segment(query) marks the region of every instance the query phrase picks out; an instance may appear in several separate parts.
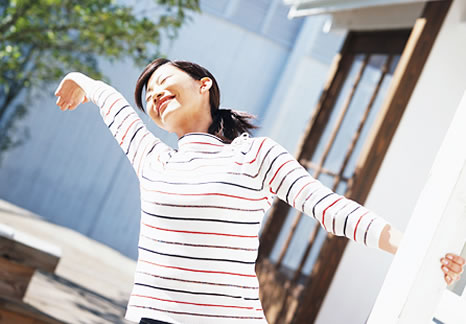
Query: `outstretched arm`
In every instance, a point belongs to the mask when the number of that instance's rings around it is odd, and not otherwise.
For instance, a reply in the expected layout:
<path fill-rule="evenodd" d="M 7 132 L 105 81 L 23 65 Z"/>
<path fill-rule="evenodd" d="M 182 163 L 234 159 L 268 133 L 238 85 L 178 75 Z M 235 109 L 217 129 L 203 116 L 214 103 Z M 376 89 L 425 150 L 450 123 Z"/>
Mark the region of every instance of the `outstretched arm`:
<path fill-rule="evenodd" d="M 79 72 L 71 72 L 66 75 L 59 85 L 55 93 L 58 98 L 57 103 L 61 110 L 73 110 L 80 104 L 90 100 L 98 106 L 103 120 L 127 157 L 134 169 L 138 177 L 140 177 L 146 156 L 152 152 L 158 154 L 171 148 L 164 144 L 149 131 L 134 109 L 127 101 L 120 92 L 104 82 L 95 80 Z"/>
<path fill-rule="evenodd" d="M 333 192 L 314 178 L 283 147 L 269 138 L 265 138 L 261 158 L 266 166 L 263 176 L 266 189 L 293 207 L 316 219 L 326 231 L 339 236 L 345 236 L 349 239 L 367 246 L 381 249 L 392 254 L 396 253 L 404 234 L 388 222 L 363 206 L 354 201 Z M 465 262 L 464 258 L 448 252 L 445 257 L 439 261 L 443 263 L 442 269 L 445 281 L 449 284 L 457 280 L 462 272 Z"/>

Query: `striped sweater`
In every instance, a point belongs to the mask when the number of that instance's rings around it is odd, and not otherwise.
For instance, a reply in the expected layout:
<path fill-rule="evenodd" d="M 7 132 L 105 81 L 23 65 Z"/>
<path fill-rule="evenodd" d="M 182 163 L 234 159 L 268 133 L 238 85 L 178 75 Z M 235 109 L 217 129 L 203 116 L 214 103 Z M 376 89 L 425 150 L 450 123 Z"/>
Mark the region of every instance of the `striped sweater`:
<path fill-rule="evenodd" d="M 229 144 L 212 135 L 204 133 L 189 133 L 178 139 L 178 149 L 173 149 L 162 142 L 151 133 L 122 95 L 112 87 L 100 81 L 95 81 L 81 74 L 76 79 L 91 101 L 99 107 L 101 116 L 131 163 L 139 180 L 141 201 L 140 232 L 137 263 L 133 288 L 124 318 L 137 323 L 144 317 L 180 324 L 239 323 L 267 323 L 259 298 L 259 285 L 255 270 L 259 242 L 258 235 L 264 214 L 270 207 L 275 195 L 316 220 L 328 231 L 376 249 L 382 229 L 387 222 L 362 206 L 333 192 L 311 176 L 284 148 L 268 137 L 253 137 L 243 134 Z"/>

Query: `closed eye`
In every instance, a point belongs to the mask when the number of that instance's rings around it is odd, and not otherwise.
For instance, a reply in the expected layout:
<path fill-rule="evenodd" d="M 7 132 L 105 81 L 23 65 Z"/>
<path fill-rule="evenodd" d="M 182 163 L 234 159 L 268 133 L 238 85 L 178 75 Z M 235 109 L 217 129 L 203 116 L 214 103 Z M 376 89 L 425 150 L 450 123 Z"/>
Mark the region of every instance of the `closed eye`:
<path fill-rule="evenodd" d="M 160 83 L 161 86 L 166 80 L 167 79 L 173 75 L 169 75 L 163 79 Z M 150 101 L 152 97 L 152 94 L 150 95 L 146 98 L 146 103 Z"/>

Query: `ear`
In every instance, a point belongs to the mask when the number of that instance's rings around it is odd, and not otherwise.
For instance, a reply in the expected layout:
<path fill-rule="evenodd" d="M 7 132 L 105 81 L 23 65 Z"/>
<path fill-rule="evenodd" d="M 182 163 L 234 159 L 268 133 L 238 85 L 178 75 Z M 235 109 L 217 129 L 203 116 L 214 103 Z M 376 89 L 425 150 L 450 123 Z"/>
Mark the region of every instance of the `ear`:
<path fill-rule="evenodd" d="M 208 77 L 203 77 L 203 78 L 199 80 L 200 84 L 200 92 L 203 93 L 207 92 L 209 91 L 211 87 L 213 82 L 211 81 L 213 80 Z"/>

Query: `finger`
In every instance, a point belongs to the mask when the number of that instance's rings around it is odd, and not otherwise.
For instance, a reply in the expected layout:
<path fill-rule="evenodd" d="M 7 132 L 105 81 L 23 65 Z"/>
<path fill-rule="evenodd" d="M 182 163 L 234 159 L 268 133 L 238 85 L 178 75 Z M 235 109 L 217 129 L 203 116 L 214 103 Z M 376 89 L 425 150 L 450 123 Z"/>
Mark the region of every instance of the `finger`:
<path fill-rule="evenodd" d="M 447 275 L 446 274 L 444 278 L 448 286 L 449 285 L 452 283 L 452 279 Z"/>
<path fill-rule="evenodd" d="M 451 260 L 445 259 L 447 258 L 442 258 L 441 261 L 442 264 L 446 266 L 452 271 L 458 273 L 462 273 L 463 271 L 463 266 Z"/>
<path fill-rule="evenodd" d="M 62 91 L 64 80 L 62 80 L 58 86 L 55 92 L 55 96 L 60 96 Z"/>
<path fill-rule="evenodd" d="M 72 110 L 76 109 L 79 104 L 78 102 L 74 102 L 70 104 L 68 109 L 71 110 Z"/>
<path fill-rule="evenodd" d="M 445 274 L 447 276 L 453 281 L 457 280 L 459 278 L 459 274 L 450 270 L 447 266 L 442 266 L 442 270 Z"/>
<path fill-rule="evenodd" d="M 68 101 L 62 100 L 61 100 L 58 105 L 59 105 L 60 109 L 63 111 L 65 111 L 69 109 L 70 103 Z"/>
<path fill-rule="evenodd" d="M 90 101 L 89 100 L 87 96 L 86 97 L 85 95 L 82 103 L 86 103 Z"/>
<path fill-rule="evenodd" d="M 446 256 L 446 258 L 457 263 L 461 265 L 464 265 L 466 260 L 462 257 L 452 253 L 447 253 Z"/>
<path fill-rule="evenodd" d="M 61 107 L 59 108 L 63 110 L 63 107 L 65 102 L 63 98 L 62 97 L 58 97 L 57 101 L 56 102 L 57 106 Z"/>

